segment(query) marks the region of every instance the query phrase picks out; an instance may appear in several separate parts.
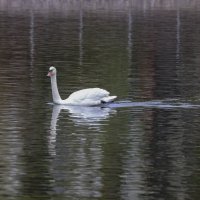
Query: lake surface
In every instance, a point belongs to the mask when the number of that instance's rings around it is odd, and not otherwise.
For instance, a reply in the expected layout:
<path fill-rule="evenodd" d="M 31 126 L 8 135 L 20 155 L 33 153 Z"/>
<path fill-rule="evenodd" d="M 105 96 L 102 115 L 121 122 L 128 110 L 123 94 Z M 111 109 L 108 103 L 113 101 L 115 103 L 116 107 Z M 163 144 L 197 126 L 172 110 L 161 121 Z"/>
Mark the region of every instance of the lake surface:
<path fill-rule="evenodd" d="M 0 9 L 0 142 L 0 197 L 6 200 L 58 199 L 62 200 L 153 200 L 161 199 L 172 200 L 179 199 L 196 200 L 200 199 L 200 46 L 200 14 L 199 9 L 192 8 L 184 9 L 178 7 L 173 9 L 166 8 L 148 9 L 133 8 L 117 10 L 101 9 L 64 9 L 61 4 L 60 9 L 40 10 L 38 5 L 37 9 L 29 10 L 25 4 L 19 9 L 8 6 Z M 50 65 L 57 67 L 58 73 L 58 85 L 61 96 L 65 98 L 73 91 L 89 87 L 98 87 L 105 88 L 118 97 L 116 102 L 104 107 L 72 107 L 53 105 L 51 94 L 50 80 L 46 75 Z"/>

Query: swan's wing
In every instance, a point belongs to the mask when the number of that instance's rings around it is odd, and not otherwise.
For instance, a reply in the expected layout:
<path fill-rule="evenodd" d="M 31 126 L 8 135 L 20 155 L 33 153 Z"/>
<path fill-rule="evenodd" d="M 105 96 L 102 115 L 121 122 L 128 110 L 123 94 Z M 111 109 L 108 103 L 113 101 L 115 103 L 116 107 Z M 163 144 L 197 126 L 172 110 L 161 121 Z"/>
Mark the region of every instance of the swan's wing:
<path fill-rule="evenodd" d="M 100 100 L 105 97 L 109 96 L 109 92 L 103 89 L 97 88 L 91 88 L 87 89 L 83 89 L 75 92 L 70 95 L 68 99 L 75 101 L 79 101 L 88 100 L 86 99 L 91 100 Z"/>

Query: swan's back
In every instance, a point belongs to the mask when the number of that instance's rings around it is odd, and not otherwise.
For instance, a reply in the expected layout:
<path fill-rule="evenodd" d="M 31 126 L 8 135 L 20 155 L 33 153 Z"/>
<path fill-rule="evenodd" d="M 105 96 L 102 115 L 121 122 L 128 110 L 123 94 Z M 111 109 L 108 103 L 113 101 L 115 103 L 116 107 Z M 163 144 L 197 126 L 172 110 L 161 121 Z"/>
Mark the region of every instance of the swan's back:
<path fill-rule="evenodd" d="M 110 93 L 107 91 L 103 89 L 99 88 L 91 88 L 87 89 L 83 89 L 75 92 L 70 95 L 67 99 L 63 101 L 63 104 L 74 105 L 91 106 L 99 105 L 102 103 L 108 103 L 113 101 L 118 97 L 114 96 L 109 96 Z"/>
<path fill-rule="evenodd" d="M 75 101 L 80 101 L 84 100 L 88 99 L 86 100 L 91 100 L 95 101 L 96 100 L 100 100 L 105 97 L 108 97 L 109 96 L 109 92 L 103 89 L 99 88 L 89 88 L 87 89 L 83 89 L 75 92 L 71 94 L 68 98 L 69 99 Z"/>

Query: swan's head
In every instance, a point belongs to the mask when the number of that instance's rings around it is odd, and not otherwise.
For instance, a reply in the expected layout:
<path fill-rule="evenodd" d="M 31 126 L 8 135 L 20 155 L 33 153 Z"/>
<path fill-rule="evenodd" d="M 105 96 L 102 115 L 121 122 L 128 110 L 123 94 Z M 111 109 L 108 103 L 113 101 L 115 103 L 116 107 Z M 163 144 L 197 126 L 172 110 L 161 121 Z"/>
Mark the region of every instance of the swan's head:
<path fill-rule="evenodd" d="M 49 70 L 47 76 L 52 77 L 52 76 L 56 75 L 56 68 L 52 66 L 49 68 Z"/>

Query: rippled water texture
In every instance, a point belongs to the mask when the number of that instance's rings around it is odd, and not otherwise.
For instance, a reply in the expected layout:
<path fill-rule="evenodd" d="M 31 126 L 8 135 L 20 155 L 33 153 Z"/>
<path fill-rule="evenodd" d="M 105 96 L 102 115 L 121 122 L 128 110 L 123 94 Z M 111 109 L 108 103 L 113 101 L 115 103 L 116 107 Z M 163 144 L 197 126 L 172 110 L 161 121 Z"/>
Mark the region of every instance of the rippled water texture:
<path fill-rule="evenodd" d="M 200 199 L 200 102 L 199 98 L 200 88 L 200 12 L 194 1 L 189 5 L 186 0 L 182 6 L 172 3 L 166 4 L 159 1 L 129 1 L 130 5 L 126 2 L 117 0 L 114 4 L 104 1 L 99 4 L 86 1 L 79 2 L 75 1 L 45 1 L 35 4 L 31 1 L 5 1 L 1 0 L 0 5 L 0 141 L 0 198 L 7 200 L 57 199 L 62 200 L 152 200 L 162 199 L 171 200 L 178 199 L 196 200 Z M 118 97 L 117 102 L 101 107 L 74 107 L 53 105 L 51 94 L 50 80 L 46 75 L 50 65 L 57 67 L 58 73 L 58 85 L 61 96 L 65 98 L 72 92 L 82 88 L 93 87 L 105 88 Z"/>

